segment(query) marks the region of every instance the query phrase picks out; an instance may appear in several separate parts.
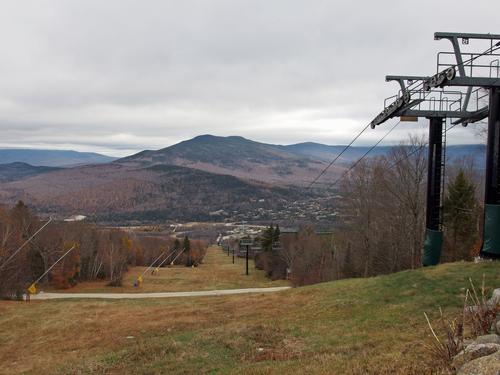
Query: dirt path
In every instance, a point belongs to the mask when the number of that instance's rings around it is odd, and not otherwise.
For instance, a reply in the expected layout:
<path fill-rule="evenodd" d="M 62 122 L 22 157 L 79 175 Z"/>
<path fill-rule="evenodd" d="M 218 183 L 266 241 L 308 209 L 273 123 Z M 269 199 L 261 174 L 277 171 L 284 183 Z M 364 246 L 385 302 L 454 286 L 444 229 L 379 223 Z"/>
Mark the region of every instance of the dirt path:
<path fill-rule="evenodd" d="M 218 290 L 200 291 L 178 292 L 137 293 L 41 293 L 31 296 L 32 300 L 68 299 L 120 299 L 162 298 L 187 297 L 213 296 L 234 295 L 238 294 L 257 293 L 265 293 L 278 292 L 283 290 L 290 289 L 290 287 L 269 287 L 267 288 L 254 288 L 234 289 Z"/>

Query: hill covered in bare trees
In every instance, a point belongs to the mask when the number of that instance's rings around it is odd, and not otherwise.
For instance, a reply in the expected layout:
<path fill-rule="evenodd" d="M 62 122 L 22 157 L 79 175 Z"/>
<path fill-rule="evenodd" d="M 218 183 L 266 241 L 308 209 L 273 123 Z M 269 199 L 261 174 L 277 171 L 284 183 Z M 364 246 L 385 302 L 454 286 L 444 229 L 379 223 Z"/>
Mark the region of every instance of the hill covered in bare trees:
<path fill-rule="evenodd" d="M 1 184 L 0 199 L 5 203 L 22 200 L 42 213 L 55 215 L 61 217 L 78 213 L 105 221 L 130 221 L 137 220 L 146 221 L 171 220 L 209 220 L 211 212 L 221 210 L 230 212 L 248 210 L 255 202 L 265 200 L 269 206 L 278 205 L 285 201 L 299 198 L 299 191 L 289 188 L 275 187 L 261 183 L 244 181 L 233 176 L 213 174 L 189 168 L 167 165 L 159 165 L 142 168 L 137 168 L 116 164 L 105 164 L 66 169 L 7 183 Z"/>

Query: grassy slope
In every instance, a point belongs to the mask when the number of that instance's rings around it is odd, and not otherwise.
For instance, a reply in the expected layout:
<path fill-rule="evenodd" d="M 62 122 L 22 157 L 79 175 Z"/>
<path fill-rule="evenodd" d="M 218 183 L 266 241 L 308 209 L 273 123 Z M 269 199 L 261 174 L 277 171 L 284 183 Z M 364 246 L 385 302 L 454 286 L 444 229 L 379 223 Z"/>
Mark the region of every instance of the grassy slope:
<path fill-rule="evenodd" d="M 228 289 L 259 287 L 272 287 L 289 285 L 287 281 L 282 280 L 272 281 L 265 277 L 265 272 L 260 270 L 254 270 L 253 260 L 249 260 L 250 275 L 245 277 L 245 259 L 235 257 L 235 264 L 232 263 L 232 256 L 228 256 L 218 247 L 210 247 L 201 266 L 189 269 L 184 266 L 162 267 L 159 271 L 158 275 L 152 276 L 150 271 L 145 273 L 143 286 L 139 288 L 134 288 L 133 284 L 137 277 L 145 271 L 146 267 L 134 267 L 125 275 L 122 287 L 108 287 L 105 281 L 88 282 L 79 284 L 75 287 L 65 291 L 74 293 L 81 292 L 107 292 L 111 293 L 124 292 L 165 292 L 182 291 Z"/>
<path fill-rule="evenodd" d="M 57 301 L 24 303 L 0 302 L 0 373 L 17 373 L 23 370 L 32 373 L 170 374 L 174 373 L 273 374 L 290 374 L 386 373 L 427 373 L 431 366 L 423 352 L 423 343 L 429 338 L 422 311 L 430 312 L 436 318 L 438 304 L 447 312 L 459 311 L 462 301 L 462 294 L 471 276 L 478 286 L 484 273 L 487 286 L 500 287 L 500 267 L 498 262 L 486 264 L 458 263 L 367 279 L 354 279 L 316 285 L 269 295 L 262 295 L 155 300 L 99 301 Z"/>

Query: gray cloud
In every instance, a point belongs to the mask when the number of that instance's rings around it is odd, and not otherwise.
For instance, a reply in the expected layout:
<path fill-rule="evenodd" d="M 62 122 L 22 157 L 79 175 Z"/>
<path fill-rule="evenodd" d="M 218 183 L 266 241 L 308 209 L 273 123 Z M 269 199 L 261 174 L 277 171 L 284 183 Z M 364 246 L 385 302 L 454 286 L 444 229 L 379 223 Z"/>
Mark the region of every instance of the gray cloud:
<path fill-rule="evenodd" d="M 270 0 L 234 1 L 212 1 L 33 0 L 29 1 L 3 1 L 0 10 L 0 127 L 2 131 L 0 146 L 50 147 L 97 151 L 120 155 L 144 149 L 160 148 L 199 134 L 240 135 L 265 142 L 284 143 L 315 141 L 333 144 L 344 144 L 382 109 L 383 99 L 397 92 L 397 85 L 383 82 L 386 74 L 430 74 L 435 72 L 435 52 L 450 48 L 446 42 L 433 41 L 433 31 L 500 32 L 484 28 L 496 24 L 500 3 L 479 0 L 465 10 L 453 1 L 391 1 L 363 2 Z M 409 132 L 425 132 L 425 123 L 400 126 L 386 142 L 397 142 Z M 474 132 L 467 129 L 450 133 L 450 142 L 470 142 Z M 365 133 L 359 144 L 372 144 L 385 132 L 387 127 Z"/>

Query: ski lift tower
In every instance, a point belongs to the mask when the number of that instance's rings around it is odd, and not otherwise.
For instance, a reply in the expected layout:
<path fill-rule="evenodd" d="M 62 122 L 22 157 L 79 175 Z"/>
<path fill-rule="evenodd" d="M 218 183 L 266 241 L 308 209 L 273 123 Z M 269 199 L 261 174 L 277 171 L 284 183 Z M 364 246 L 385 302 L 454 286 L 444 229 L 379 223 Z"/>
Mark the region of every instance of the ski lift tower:
<path fill-rule="evenodd" d="M 451 41 L 453 52 L 439 52 L 437 56 L 437 73 L 424 82 L 425 90 L 430 91 L 439 87 L 461 87 L 466 89 L 466 99 L 464 106 L 466 110 L 470 99 L 475 95 L 479 97 L 482 88 L 488 90 L 489 96 L 488 127 L 486 161 L 483 243 L 481 250 L 481 256 L 489 258 L 500 258 L 500 75 L 500 54 L 494 53 L 500 49 L 500 34 L 483 34 L 438 32 L 434 36 L 435 40 L 445 39 Z M 460 45 L 467 46 L 473 40 L 475 45 L 482 44 L 489 47 L 484 52 L 463 52 Z"/>
<path fill-rule="evenodd" d="M 429 123 L 428 166 L 426 216 L 426 230 L 422 262 L 424 266 L 439 264 L 443 239 L 442 227 L 443 223 L 442 205 L 444 193 L 445 160 L 446 156 L 446 129 L 443 125 L 446 119 L 454 119 L 465 124 L 478 121 L 487 116 L 488 108 L 481 108 L 480 101 L 477 101 L 475 109 L 471 111 L 466 94 L 459 90 L 451 91 L 446 91 L 440 88 L 424 90 L 424 85 L 430 77 L 422 76 L 401 76 L 391 75 L 386 77 L 386 81 L 397 81 L 401 87 L 397 94 L 386 99 L 384 103 L 384 109 L 371 123 L 372 129 L 391 118 L 400 117 L 400 121 L 418 121 L 418 118 L 427 118 Z"/>

